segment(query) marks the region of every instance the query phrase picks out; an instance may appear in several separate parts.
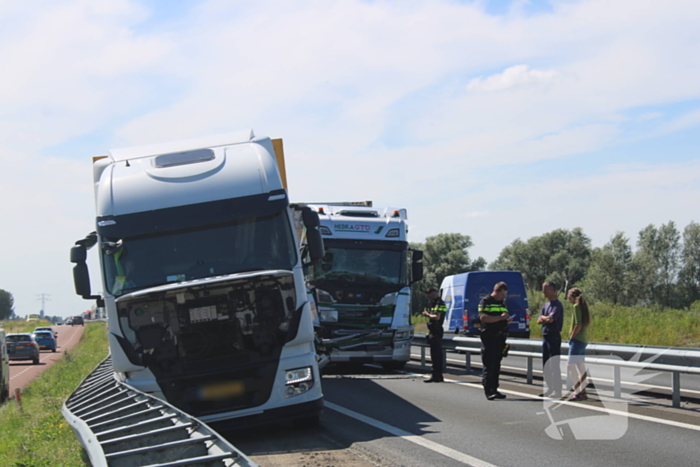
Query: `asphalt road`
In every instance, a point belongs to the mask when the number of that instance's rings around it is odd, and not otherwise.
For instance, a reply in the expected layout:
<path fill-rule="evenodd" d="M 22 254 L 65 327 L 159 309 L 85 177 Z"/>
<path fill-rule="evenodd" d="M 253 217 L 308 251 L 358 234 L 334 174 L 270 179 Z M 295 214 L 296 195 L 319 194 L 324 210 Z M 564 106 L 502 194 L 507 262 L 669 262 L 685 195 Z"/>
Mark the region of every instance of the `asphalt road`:
<path fill-rule="evenodd" d="M 672 382 L 672 374 L 668 372 L 625 370 L 622 374 L 623 387 L 628 391 L 657 393 L 661 397 L 670 398 Z M 681 396 L 700 400 L 700 376 L 685 374 L 681 374 Z M 502 369 L 513 374 L 521 374 L 524 380 L 527 366 L 527 358 L 510 356 L 502 361 Z M 447 352 L 447 363 L 457 368 L 465 368 L 465 355 L 451 352 Z M 533 375 L 541 380 L 542 372 L 541 359 L 533 359 Z M 481 356 L 472 354 L 471 360 L 474 372 L 481 372 Z M 611 366 L 603 371 L 609 374 L 605 377 L 600 378 L 611 387 L 613 383 Z M 416 360 L 420 361 L 420 347 L 414 347 L 412 355 Z M 630 381 L 632 375 L 647 376 L 641 381 Z M 430 365 L 428 357 L 426 364 Z M 426 356 L 430 353 L 426 351 Z"/>
<path fill-rule="evenodd" d="M 452 371 L 447 383 L 425 384 L 419 366 L 411 366 L 406 373 L 389 373 L 367 366 L 357 371 L 333 372 L 322 379 L 326 407 L 319 427 L 306 429 L 285 425 L 225 434 L 232 442 L 261 466 L 302 466 L 315 467 L 339 465 L 357 467 L 372 466 L 455 466 L 460 465 L 491 466 L 591 466 L 604 465 L 627 466 L 696 466 L 700 431 L 700 406 L 691 404 L 676 410 L 652 400 L 613 400 L 601 389 L 602 400 L 591 389 L 592 399 L 586 402 L 568 402 L 560 406 L 557 401 L 544 401 L 535 395 L 542 390 L 539 385 L 524 385 L 519 377 L 503 376 L 501 390 L 509 397 L 501 401 L 486 401 L 477 375 L 465 375 L 463 371 Z"/>
<path fill-rule="evenodd" d="M 15 388 L 23 389 L 31 381 L 61 358 L 67 349 L 68 351 L 77 344 L 84 330 L 84 326 L 55 326 L 54 329 L 58 334 L 58 347 L 55 353 L 49 350 L 42 350 L 40 353 L 40 363 L 34 366 L 30 360 L 10 361 L 10 395 L 14 397 Z"/>

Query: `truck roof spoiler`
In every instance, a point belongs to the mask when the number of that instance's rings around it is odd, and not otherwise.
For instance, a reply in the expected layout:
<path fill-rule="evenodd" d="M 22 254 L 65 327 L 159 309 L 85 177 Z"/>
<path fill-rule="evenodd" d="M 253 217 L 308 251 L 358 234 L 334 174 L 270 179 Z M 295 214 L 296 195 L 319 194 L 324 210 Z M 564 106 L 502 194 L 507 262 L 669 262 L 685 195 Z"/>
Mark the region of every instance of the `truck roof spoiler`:
<path fill-rule="evenodd" d="M 110 150 L 108 155 L 115 161 L 130 160 L 145 157 L 157 155 L 181 152 L 197 149 L 244 143 L 252 141 L 256 138 L 252 129 L 240 131 L 170 142 L 116 149 Z"/>
<path fill-rule="evenodd" d="M 308 202 L 302 204 L 309 205 L 317 205 L 340 206 L 356 206 L 369 207 L 373 207 L 373 202 L 368 200 L 369 201 L 359 201 L 337 202 Z"/>

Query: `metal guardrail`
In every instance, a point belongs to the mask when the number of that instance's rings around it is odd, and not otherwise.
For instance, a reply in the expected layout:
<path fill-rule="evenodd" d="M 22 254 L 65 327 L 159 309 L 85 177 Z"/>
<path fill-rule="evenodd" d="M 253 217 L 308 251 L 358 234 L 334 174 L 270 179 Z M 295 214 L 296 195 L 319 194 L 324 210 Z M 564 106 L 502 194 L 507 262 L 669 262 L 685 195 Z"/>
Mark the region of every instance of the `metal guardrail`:
<path fill-rule="evenodd" d="M 190 466 L 205 467 L 257 467 L 251 460 L 204 423 L 161 400 L 137 390 L 115 379 L 110 356 L 95 368 L 69 397 L 62 407 L 62 414 L 87 452 L 93 467 L 131 467 L 138 466 L 161 467 Z"/>
<path fill-rule="evenodd" d="M 620 368 L 624 367 L 644 370 L 670 372 L 672 377 L 672 407 L 680 408 L 681 396 L 681 374 L 700 375 L 700 349 L 688 349 L 680 348 L 634 345 L 610 344 L 589 344 L 586 348 L 586 362 L 613 367 L 613 383 L 614 397 L 619 398 L 621 394 L 621 375 Z M 507 342 L 510 346 L 509 356 L 527 357 L 526 379 L 528 384 L 533 384 L 533 359 L 542 359 L 542 342 L 538 340 L 508 338 Z M 443 341 L 443 347 L 444 351 L 465 352 L 465 368 L 467 372 L 471 372 L 471 354 L 480 354 L 481 340 L 475 337 L 451 336 L 444 336 Z M 424 334 L 414 334 L 413 345 L 421 346 L 421 365 L 426 366 L 426 359 L 425 350 L 428 345 Z M 636 357 L 641 361 L 619 361 L 604 358 L 614 356 L 625 359 Z M 568 348 L 568 342 L 562 342 L 562 354 L 566 355 Z"/>

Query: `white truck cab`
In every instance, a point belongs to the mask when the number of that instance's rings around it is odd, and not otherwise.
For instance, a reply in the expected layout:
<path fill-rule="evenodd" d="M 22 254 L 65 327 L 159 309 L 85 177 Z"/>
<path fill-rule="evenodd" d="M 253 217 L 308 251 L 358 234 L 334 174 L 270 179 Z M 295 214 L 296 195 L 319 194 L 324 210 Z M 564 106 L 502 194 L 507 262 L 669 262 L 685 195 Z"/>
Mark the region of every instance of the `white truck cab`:
<path fill-rule="evenodd" d="M 409 359 L 414 328 L 410 320 L 410 284 L 422 278 L 422 252 L 410 250 L 407 238 L 408 229 L 406 209 L 376 208 L 368 201 L 356 203 L 309 203 L 309 207 L 318 213 L 326 252 L 322 260 L 311 268 L 308 277 L 318 309 L 319 319 L 317 330 L 319 352 L 328 355 L 330 362 L 381 363 L 386 369 L 401 369 Z"/>
<path fill-rule="evenodd" d="M 297 230 L 272 140 L 249 131 L 156 145 L 113 150 L 107 156 L 93 159 L 97 230 L 77 242 L 71 251 L 77 293 L 106 307 L 109 342 L 116 377 L 142 391 L 153 394 L 208 423 L 248 417 L 257 421 L 284 418 L 315 419 L 323 406 L 320 378 L 315 356 L 311 310 L 302 269 L 324 254 L 316 213 L 302 209 L 303 229 Z M 88 249 L 96 244 L 101 264 L 102 295 L 92 295 L 85 261 Z"/>

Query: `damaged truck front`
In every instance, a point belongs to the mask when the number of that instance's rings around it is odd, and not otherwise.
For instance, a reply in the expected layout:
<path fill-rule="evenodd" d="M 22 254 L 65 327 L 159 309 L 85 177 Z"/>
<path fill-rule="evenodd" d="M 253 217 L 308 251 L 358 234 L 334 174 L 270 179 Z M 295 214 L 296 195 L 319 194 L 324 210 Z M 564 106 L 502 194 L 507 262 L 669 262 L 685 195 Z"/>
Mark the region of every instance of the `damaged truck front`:
<path fill-rule="evenodd" d="M 250 131 L 213 137 L 111 151 L 108 156 L 94 159 L 96 230 L 71 248 L 76 292 L 85 298 L 96 299 L 107 311 L 110 349 L 117 378 L 143 391 L 159 397 L 208 423 L 244 418 L 254 423 L 279 418 L 316 420 L 323 406 L 319 374 L 315 356 L 311 306 L 307 297 L 302 268 L 323 256 L 323 244 L 318 228 L 318 215 L 307 208 L 302 213 L 304 229 L 294 229 L 293 214 L 283 182 L 283 160 L 270 138 L 258 138 Z M 86 262 L 87 250 L 96 244 L 99 252 L 103 294 L 92 296 Z"/>
<path fill-rule="evenodd" d="M 308 278 L 318 310 L 317 343 L 319 354 L 326 355 L 329 363 L 378 363 L 387 369 L 402 369 L 410 358 L 410 350 L 414 329 L 410 319 L 410 285 L 423 277 L 422 252 L 409 248 L 406 209 L 373 208 L 371 202 L 309 204 L 310 208 L 319 214 L 326 253 L 322 260 L 310 269 Z"/>

